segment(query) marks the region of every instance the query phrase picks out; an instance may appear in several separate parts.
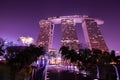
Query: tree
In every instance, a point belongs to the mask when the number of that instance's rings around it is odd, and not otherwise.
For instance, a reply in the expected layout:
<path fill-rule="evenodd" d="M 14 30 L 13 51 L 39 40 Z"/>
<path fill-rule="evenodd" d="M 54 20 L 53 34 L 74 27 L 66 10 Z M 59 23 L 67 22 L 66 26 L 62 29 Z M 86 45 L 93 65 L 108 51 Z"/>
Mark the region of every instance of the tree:
<path fill-rule="evenodd" d="M 111 57 L 109 53 L 107 52 L 103 52 L 100 57 L 99 60 L 99 64 L 104 64 L 102 65 L 106 64 L 109 64 L 111 61 Z"/>
<path fill-rule="evenodd" d="M 99 49 L 97 49 L 93 48 L 92 51 L 91 61 L 93 64 L 97 64 L 99 59 L 100 59 L 101 55 L 102 55 L 102 51 Z"/>
<path fill-rule="evenodd" d="M 65 46 L 62 46 L 59 51 L 61 52 L 62 56 L 62 57 L 66 55 L 68 52 L 69 54 L 69 47 Z"/>
<path fill-rule="evenodd" d="M 5 51 L 3 50 L 4 42 L 4 41 L 1 37 L 0 40 L 0 56 L 2 56 L 3 55 Z"/>
<path fill-rule="evenodd" d="M 0 56 L 2 56 L 3 55 L 5 51 L 2 49 L 3 45 L 1 45 L 0 48 Z"/>
<path fill-rule="evenodd" d="M 115 51 L 113 49 L 110 54 L 112 61 L 115 61 Z"/>
<path fill-rule="evenodd" d="M 10 67 L 10 71 L 11 75 L 10 73 L 11 77 L 11 80 L 18 80 L 16 79 L 14 78 L 20 78 L 18 77 L 23 78 L 24 78 L 28 75 L 30 75 L 30 69 L 28 68 L 32 68 L 31 64 L 35 61 L 37 61 L 38 57 L 45 54 L 45 49 L 42 47 L 37 47 L 33 45 L 29 46 L 10 46 L 6 48 L 7 52 L 5 59 L 6 57 L 6 64 L 3 64 L 8 66 Z"/>

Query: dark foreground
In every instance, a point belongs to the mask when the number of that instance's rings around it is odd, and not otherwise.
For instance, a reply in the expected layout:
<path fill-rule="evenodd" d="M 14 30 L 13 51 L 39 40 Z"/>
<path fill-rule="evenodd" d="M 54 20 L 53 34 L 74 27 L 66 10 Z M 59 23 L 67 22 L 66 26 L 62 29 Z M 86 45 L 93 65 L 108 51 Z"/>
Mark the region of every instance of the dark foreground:
<path fill-rule="evenodd" d="M 98 65 L 98 71 L 96 67 L 97 66 L 93 66 L 88 69 L 90 70 L 85 70 L 89 72 L 89 74 L 85 74 L 80 72 L 71 71 L 64 68 L 56 67 L 57 66 L 48 67 L 47 70 L 47 75 L 45 79 L 46 80 L 120 80 L 120 76 L 119 78 L 120 74 L 120 66 L 119 65 L 115 65 L 117 69 L 117 74 L 116 71 L 115 67 L 112 66 L 114 65 L 108 65 L 102 66 L 104 65 Z"/>

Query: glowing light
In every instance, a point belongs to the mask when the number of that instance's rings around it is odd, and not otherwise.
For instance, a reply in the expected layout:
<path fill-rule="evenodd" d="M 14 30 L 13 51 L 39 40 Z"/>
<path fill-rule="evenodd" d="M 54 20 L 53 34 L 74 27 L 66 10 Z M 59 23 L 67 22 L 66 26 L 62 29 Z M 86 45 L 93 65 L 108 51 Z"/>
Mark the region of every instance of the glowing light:
<path fill-rule="evenodd" d="M 22 37 L 24 36 L 20 37 L 19 36 L 19 40 L 25 45 L 29 45 L 33 43 L 34 41 L 35 40 L 31 37 Z"/>
<path fill-rule="evenodd" d="M 39 61 L 37 61 L 37 66 L 39 63 Z"/>
<path fill-rule="evenodd" d="M 58 58 L 52 57 L 51 56 L 50 63 L 51 64 L 60 64 L 61 62 L 61 57 L 56 57 Z"/>
<path fill-rule="evenodd" d="M 0 61 L 4 60 L 6 59 L 2 56 L 0 56 Z"/>
<path fill-rule="evenodd" d="M 111 62 L 109 63 L 111 64 L 115 64 L 117 63 L 113 61 Z"/>
<path fill-rule="evenodd" d="M 60 24 L 62 19 L 72 19 L 76 22 L 74 23 L 83 23 L 81 22 L 85 19 L 92 19 L 96 21 L 98 25 L 104 24 L 104 21 L 99 19 L 90 18 L 86 15 L 69 15 L 71 16 L 66 16 L 52 17 L 48 18 L 48 20 L 49 20 L 55 24 Z M 68 22 L 69 22 L 69 21 L 68 20 Z"/>

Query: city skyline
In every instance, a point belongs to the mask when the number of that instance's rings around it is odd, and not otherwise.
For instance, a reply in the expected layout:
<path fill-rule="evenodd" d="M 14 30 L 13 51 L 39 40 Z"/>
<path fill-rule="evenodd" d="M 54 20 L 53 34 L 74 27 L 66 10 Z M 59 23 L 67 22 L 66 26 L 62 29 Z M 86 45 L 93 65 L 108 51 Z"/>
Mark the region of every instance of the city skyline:
<path fill-rule="evenodd" d="M 101 0 L 97 0 L 99 1 L 94 0 L 91 2 L 88 0 L 81 1 L 77 0 L 73 0 L 69 1 L 68 0 L 64 1 L 65 0 L 61 0 L 55 1 L 57 0 L 45 1 L 32 1 L 32 0 L 28 2 L 26 1 L 14 1 L 16 0 L 9 1 L 5 0 L 1 0 L 0 3 L 0 11 L 1 9 L 0 18 L 0 37 L 7 39 L 11 41 L 17 42 L 18 37 L 23 36 L 30 36 L 34 38 L 36 42 L 39 32 L 39 21 L 42 19 L 46 19 L 47 17 L 56 16 L 60 16 L 73 15 L 77 14 L 84 15 L 84 14 L 90 16 L 94 18 L 98 18 L 104 20 L 105 23 L 100 27 L 101 30 L 108 47 L 111 50 L 120 50 L 120 47 L 119 42 L 120 38 L 116 35 L 120 34 L 119 29 L 120 31 L 120 22 L 119 24 L 120 17 L 120 13 L 118 1 L 110 0 L 109 2 L 106 0 L 107 1 Z M 55 43 L 57 43 L 56 41 Z"/>

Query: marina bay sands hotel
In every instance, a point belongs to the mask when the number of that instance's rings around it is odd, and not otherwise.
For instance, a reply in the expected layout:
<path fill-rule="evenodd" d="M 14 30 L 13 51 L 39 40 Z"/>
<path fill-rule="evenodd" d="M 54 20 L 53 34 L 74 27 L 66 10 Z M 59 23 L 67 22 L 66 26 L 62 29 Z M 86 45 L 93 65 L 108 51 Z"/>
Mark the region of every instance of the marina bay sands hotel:
<path fill-rule="evenodd" d="M 84 34 L 85 40 L 88 48 L 92 49 L 93 48 L 99 49 L 103 51 L 108 51 L 108 48 L 101 33 L 99 26 L 103 24 L 104 22 L 104 21 L 97 19 L 87 17 L 89 16 L 82 15 L 84 16 L 80 15 L 73 15 L 71 16 L 66 16 L 52 17 L 45 20 L 40 20 L 39 24 L 40 26 L 40 31 L 37 42 L 37 46 L 43 46 L 47 48 L 48 50 L 52 48 L 52 44 L 54 43 L 53 40 L 54 31 L 54 27 L 56 27 L 56 24 L 61 24 L 61 31 L 62 35 L 61 40 L 61 46 L 70 46 L 68 47 L 76 50 L 78 50 L 80 47 L 80 41 L 78 39 L 76 31 L 76 23 L 79 23 L 79 25 L 82 25 L 82 29 Z"/>

